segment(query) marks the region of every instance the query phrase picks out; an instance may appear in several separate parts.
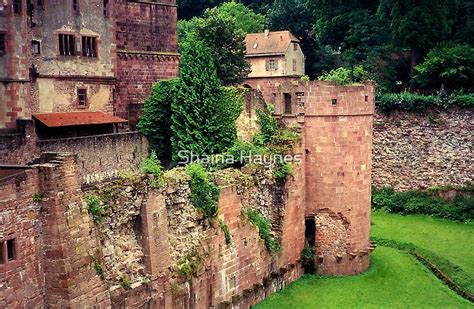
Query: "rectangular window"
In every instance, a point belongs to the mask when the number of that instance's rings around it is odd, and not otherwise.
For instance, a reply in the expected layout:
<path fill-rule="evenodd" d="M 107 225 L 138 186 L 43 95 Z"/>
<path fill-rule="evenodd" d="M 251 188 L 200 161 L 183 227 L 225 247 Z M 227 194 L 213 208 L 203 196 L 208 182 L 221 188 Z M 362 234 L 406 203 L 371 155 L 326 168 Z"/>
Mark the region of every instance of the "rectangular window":
<path fill-rule="evenodd" d="M 13 8 L 14 14 L 20 15 L 21 13 L 22 6 L 21 4 L 21 0 L 13 0 Z"/>
<path fill-rule="evenodd" d="M 15 239 L 9 239 L 11 240 L 7 240 L 7 260 L 10 261 L 15 260 L 16 258 L 15 243 Z"/>
<path fill-rule="evenodd" d="M 3 264 L 5 264 L 3 252 L 4 252 L 4 244 L 5 244 L 4 242 L 0 242 L 0 265 Z"/>
<path fill-rule="evenodd" d="M 297 69 L 297 60 L 295 59 L 292 60 L 293 67 L 293 71 L 295 71 L 296 73 Z"/>
<path fill-rule="evenodd" d="M 41 53 L 41 45 L 40 41 L 34 40 L 32 42 L 33 49 L 33 53 L 36 55 L 40 55 Z"/>
<path fill-rule="evenodd" d="M 292 112 L 291 95 L 287 93 L 284 93 L 284 113 L 287 114 L 291 114 Z"/>
<path fill-rule="evenodd" d="M 5 52 L 6 50 L 6 35 L 4 33 L 0 33 L 0 52 Z"/>
<path fill-rule="evenodd" d="M 277 60 L 273 59 L 269 59 L 271 60 L 267 60 L 267 71 L 273 71 L 277 70 Z"/>
<path fill-rule="evenodd" d="M 64 34 L 59 34 L 59 51 L 60 55 L 71 56 L 75 55 L 75 39 L 74 35 Z"/>
<path fill-rule="evenodd" d="M 293 50 L 296 51 L 298 50 L 298 44 L 297 43 L 293 43 Z"/>
<path fill-rule="evenodd" d="M 37 0 L 37 4 L 38 8 L 42 8 L 43 6 L 43 0 Z"/>
<path fill-rule="evenodd" d="M 78 104 L 78 108 L 79 107 L 85 108 L 87 105 L 87 90 L 82 88 L 83 89 L 77 89 Z"/>
<path fill-rule="evenodd" d="M 109 15 L 109 1 L 107 0 L 103 0 L 103 13 L 104 17 L 108 17 Z"/>
<path fill-rule="evenodd" d="M 86 57 L 97 57 L 96 46 L 96 37 L 91 37 L 83 36 L 82 39 L 82 55 Z"/>
<path fill-rule="evenodd" d="M 80 0 L 72 0 L 72 2 L 73 10 L 74 14 L 79 14 L 79 5 L 78 1 Z"/>

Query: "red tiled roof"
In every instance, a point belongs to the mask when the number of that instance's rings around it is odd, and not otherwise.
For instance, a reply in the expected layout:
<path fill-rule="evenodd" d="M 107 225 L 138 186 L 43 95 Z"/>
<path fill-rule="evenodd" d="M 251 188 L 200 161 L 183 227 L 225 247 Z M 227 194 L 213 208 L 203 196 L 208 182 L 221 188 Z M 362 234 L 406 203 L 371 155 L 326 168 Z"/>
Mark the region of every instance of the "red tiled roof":
<path fill-rule="evenodd" d="M 246 46 L 247 56 L 259 56 L 266 55 L 285 54 L 287 50 L 290 43 L 294 42 L 299 43 L 298 39 L 288 31 L 277 31 L 273 32 L 269 32 L 267 37 L 264 33 L 257 33 L 247 34 L 246 39 Z"/>
<path fill-rule="evenodd" d="M 116 123 L 122 123 L 127 122 L 127 120 L 104 113 L 100 112 L 68 112 L 64 113 L 43 113 L 33 114 L 32 117 L 49 127 L 79 126 L 84 125 L 113 124 Z"/>

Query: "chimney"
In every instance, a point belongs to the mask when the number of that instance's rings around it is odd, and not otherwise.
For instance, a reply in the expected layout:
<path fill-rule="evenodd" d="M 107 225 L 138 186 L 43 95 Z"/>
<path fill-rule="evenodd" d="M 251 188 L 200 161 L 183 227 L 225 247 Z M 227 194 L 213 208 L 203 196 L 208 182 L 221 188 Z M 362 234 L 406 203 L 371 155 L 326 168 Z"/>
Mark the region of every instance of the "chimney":
<path fill-rule="evenodd" d="M 267 29 L 264 31 L 264 34 L 265 38 L 268 38 L 269 34 L 270 31 Z"/>

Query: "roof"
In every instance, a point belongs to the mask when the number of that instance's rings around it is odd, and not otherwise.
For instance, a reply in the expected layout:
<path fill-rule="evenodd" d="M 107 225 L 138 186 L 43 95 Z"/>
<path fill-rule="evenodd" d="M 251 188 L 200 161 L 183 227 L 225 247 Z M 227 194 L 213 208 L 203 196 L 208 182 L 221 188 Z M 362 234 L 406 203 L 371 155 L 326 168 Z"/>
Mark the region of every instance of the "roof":
<path fill-rule="evenodd" d="M 122 123 L 127 122 L 127 120 L 104 113 L 100 112 L 68 112 L 64 113 L 43 113 L 33 114 L 32 117 L 49 127 L 79 126 L 84 125 L 113 124 L 118 123 Z"/>
<path fill-rule="evenodd" d="M 247 56 L 279 55 L 285 54 L 287 50 L 290 43 L 299 43 L 299 40 L 292 34 L 288 31 L 277 31 L 273 32 L 269 32 L 266 37 L 265 32 L 259 33 L 255 33 L 247 34 L 246 39 L 246 44 Z"/>

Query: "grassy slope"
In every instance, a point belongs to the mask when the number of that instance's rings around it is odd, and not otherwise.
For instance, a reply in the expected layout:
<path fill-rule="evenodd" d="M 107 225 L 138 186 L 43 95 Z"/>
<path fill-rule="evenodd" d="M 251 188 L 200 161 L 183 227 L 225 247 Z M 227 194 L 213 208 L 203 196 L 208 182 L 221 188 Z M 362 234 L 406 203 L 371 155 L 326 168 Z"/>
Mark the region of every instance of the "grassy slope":
<path fill-rule="evenodd" d="M 411 256 L 391 248 L 378 247 L 372 255 L 372 267 L 367 273 L 352 277 L 319 278 L 312 276 L 306 276 L 281 292 L 273 295 L 255 308 L 291 308 L 295 309 L 304 308 L 349 308 L 385 307 L 399 308 L 403 307 L 432 308 L 472 308 L 470 303 L 460 297 L 443 284 L 429 271 Z"/>
<path fill-rule="evenodd" d="M 474 222 L 468 223 L 460 223 L 447 220 L 437 219 L 428 216 L 418 215 L 403 216 L 395 214 L 387 214 L 376 212 L 372 214 L 372 235 L 376 237 L 411 243 L 423 248 L 431 251 L 449 260 L 460 267 L 473 278 L 474 276 Z"/>

